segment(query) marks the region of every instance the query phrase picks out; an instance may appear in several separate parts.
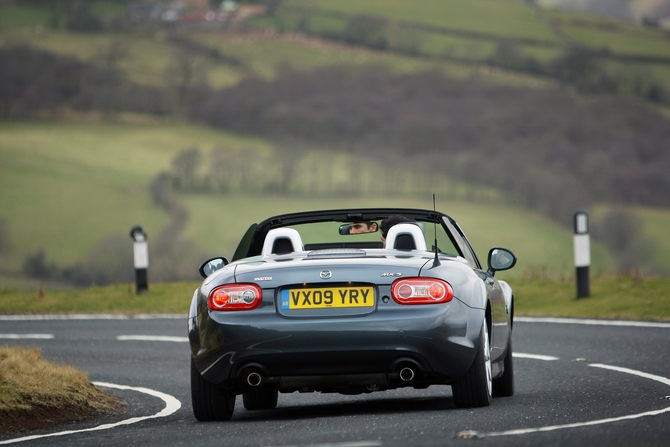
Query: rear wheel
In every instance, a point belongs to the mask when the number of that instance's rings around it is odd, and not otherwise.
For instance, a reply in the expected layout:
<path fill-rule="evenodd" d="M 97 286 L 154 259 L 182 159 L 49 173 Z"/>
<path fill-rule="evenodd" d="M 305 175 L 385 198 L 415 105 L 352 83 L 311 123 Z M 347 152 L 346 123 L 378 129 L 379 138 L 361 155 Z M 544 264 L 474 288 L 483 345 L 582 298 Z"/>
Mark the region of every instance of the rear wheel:
<path fill-rule="evenodd" d="M 245 409 L 252 411 L 253 410 L 268 410 L 276 408 L 278 401 L 278 391 L 274 390 L 262 390 L 243 394 L 243 402 Z"/>
<path fill-rule="evenodd" d="M 473 362 L 465 375 L 452 385 L 452 390 L 456 406 L 460 408 L 467 408 L 489 406 L 492 399 L 492 376 L 490 350 L 488 331 L 486 320 L 484 322 L 481 333 L 479 345 Z"/>
<path fill-rule="evenodd" d="M 205 380 L 197 369 L 194 360 L 191 358 L 191 389 L 192 403 L 194 415 L 198 421 L 226 421 L 232 418 L 235 404 L 235 395 L 231 395 L 228 390 L 217 386 Z"/>
<path fill-rule="evenodd" d="M 493 395 L 496 397 L 509 397 L 513 395 L 515 390 L 514 383 L 513 354 L 511 334 L 508 344 L 507 352 L 504 359 L 503 366 L 504 371 L 502 376 L 493 380 Z"/>

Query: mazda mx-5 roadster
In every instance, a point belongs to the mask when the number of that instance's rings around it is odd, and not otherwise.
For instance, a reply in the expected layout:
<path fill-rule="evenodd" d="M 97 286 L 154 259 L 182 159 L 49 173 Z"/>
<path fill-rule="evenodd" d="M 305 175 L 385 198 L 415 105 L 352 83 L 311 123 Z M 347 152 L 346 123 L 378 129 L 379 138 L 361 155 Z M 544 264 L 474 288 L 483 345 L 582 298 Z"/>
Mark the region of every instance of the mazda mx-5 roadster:
<path fill-rule="evenodd" d="M 463 231 L 451 217 L 436 211 L 394 208 L 314 211 L 280 215 L 252 224 L 239 243 L 230 263 L 224 256 L 210 259 L 199 268 L 204 281 L 194 294 L 188 318 L 188 335 L 191 351 L 191 388 L 194 416 L 201 421 L 224 421 L 232 418 L 236 396 L 241 394 L 246 410 L 267 410 L 277 407 L 279 393 L 308 392 L 368 393 L 407 387 L 423 389 L 433 385 L 451 386 L 455 406 L 462 408 L 489 406 L 493 397 L 511 396 L 514 392 L 512 337 L 514 302 L 511 286 L 495 277 L 496 272 L 512 268 L 517 260 L 512 252 L 503 248 L 490 248 L 486 267 L 482 266 Z"/>

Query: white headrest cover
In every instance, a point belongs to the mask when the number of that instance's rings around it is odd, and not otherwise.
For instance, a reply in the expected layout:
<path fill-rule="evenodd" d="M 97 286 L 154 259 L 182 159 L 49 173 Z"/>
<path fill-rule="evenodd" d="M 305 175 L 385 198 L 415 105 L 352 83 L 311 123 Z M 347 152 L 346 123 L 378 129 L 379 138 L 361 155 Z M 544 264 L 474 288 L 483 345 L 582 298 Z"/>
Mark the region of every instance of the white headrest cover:
<path fill-rule="evenodd" d="M 262 251 L 262 255 L 274 254 L 272 252 L 276 239 L 289 239 L 293 247 L 293 251 L 304 251 L 302 240 L 300 235 L 297 230 L 290 228 L 276 228 L 278 229 L 273 229 L 268 232 L 265 238 Z"/>
<path fill-rule="evenodd" d="M 408 234 L 412 236 L 417 250 L 426 251 L 427 249 L 425 239 L 422 230 L 417 225 L 410 223 L 404 223 L 400 224 L 396 224 L 389 229 L 386 239 L 386 248 L 394 249 L 397 237 L 402 234 Z"/>

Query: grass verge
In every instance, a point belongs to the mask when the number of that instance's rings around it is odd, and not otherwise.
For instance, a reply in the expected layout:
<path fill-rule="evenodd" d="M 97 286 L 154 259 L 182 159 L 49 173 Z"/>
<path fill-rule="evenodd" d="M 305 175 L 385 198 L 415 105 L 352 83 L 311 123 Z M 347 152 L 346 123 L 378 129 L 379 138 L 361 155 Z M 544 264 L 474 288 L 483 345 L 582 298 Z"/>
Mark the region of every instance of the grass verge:
<path fill-rule="evenodd" d="M 61 314 L 94 313 L 131 314 L 187 314 L 194 291 L 199 286 L 199 282 L 180 282 L 176 283 L 151 283 L 148 291 L 139 295 L 135 294 L 135 286 L 130 284 L 121 284 L 102 287 L 92 287 L 84 289 L 56 290 L 45 290 L 41 287 L 37 290 L 0 290 L 0 314 Z"/>
<path fill-rule="evenodd" d="M 631 275 L 627 276 L 599 276 L 590 279 L 590 297 L 576 299 L 576 280 L 549 280 L 541 278 L 523 279 L 512 279 L 508 281 L 514 290 L 515 298 L 515 315 L 611 319 L 670 321 L 670 279 Z"/>
<path fill-rule="evenodd" d="M 89 382 L 87 374 L 70 366 L 60 366 L 44 360 L 39 349 L 26 349 L 19 347 L 0 347 L 0 433 L 5 433 L 45 428 L 59 423 L 76 422 L 98 414 L 109 412 L 120 406 L 116 398 L 97 388 Z"/>
<path fill-rule="evenodd" d="M 509 282 L 515 293 L 515 316 L 538 316 L 670 321 L 670 278 L 647 277 L 639 275 L 593 275 L 590 283 L 591 297 L 576 299 L 576 281 L 572 278 L 554 279 L 537 272 L 534 276 L 521 278 L 500 276 Z M 159 283 L 151 284 L 149 291 L 137 296 L 134 285 L 126 284 L 75 290 L 33 291 L 0 290 L 0 314 L 93 313 L 138 314 L 187 314 L 192 296 L 200 282 Z"/>

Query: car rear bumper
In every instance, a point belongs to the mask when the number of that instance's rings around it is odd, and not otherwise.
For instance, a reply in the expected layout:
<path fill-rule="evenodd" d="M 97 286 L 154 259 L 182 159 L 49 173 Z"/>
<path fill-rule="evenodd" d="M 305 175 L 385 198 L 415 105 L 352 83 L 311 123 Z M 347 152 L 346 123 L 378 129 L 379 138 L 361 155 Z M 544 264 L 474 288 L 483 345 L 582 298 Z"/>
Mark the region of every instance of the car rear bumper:
<path fill-rule="evenodd" d="M 242 391 L 249 386 L 249 375 L 253 373 L 253 383 L 259 375 L 261 384 L 286 391 L 303 389 L 318 390 L 342 390 L 351 385 L 371 386 L 384 388 L 448 382 L 463 375 L 472 363 L 485 314 L 483 310 L 470 308 L 454 298 L 450 303 L 438 305 L 412 306 L 391 305 L 378 308 L 373 314 L 360 317 L 289 319 L 278 315 L 273 305 L 262 306 L 252 312 L 202 312 L 189 320 L 189 337 L 193 356 L 198 369 L 208 381 Z M 404 377 L 414 376 L 408 381 L 400 377 L 403 368 L 412 369 Z"/>

